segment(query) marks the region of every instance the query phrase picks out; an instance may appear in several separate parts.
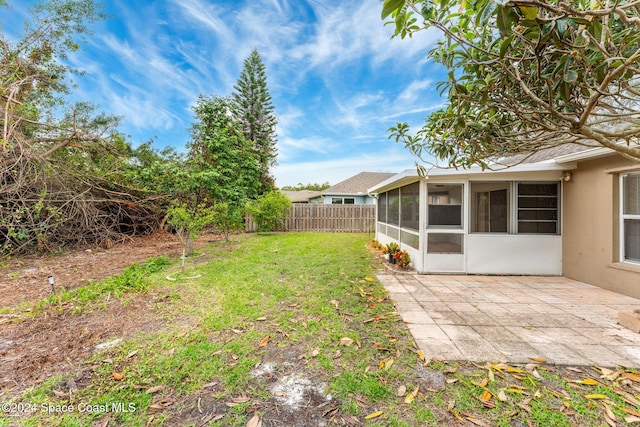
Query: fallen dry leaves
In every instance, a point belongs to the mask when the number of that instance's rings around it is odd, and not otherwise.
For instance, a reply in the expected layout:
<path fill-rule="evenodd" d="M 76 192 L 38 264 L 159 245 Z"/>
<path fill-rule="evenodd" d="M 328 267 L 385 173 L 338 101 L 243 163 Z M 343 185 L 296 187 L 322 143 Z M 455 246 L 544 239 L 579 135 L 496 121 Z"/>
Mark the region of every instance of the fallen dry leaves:
<path fill-rule="evenodd" d="M 405 396 L 405 400 L 403 401 L 407 404 L 409 404 L 413 402 L 419 391 L 419 386 L 416 386 L 413 391 Z"/>
<path fill-rule="evenodd" d="M 240 396 L 231 398 L 232 399 L 224 404 L 228 407 L 233 407 L 248 402 L 252 399 L 245 394 L 243 392 Z"/>
<path fill-rule="evenodd" d="M 515 409 L 511 415 L 515 419 L 526 419 L 530 425 L 536 425 L 533 407 L 536 401 L 547 407 L 547 411 L 563 413 L 569 417 L 578 416 L 573 408 L 579 405 L 595 408 L 600 412 L 600 421 L 611 427 L 619 426 L 623 422 L 627 424 L 640 424 L 640 376 L 634 371 L 621 368 L 615 370 L 601 367 L 569 369 L 543 365 L 546 361 L 542 358 L 531 358 L 533 363 L 522 364 L 490 363 L 482 365 L 453 364 L 442 371 L 446 377 L 444 381 L 447 387 L 462 387 L 479 390 L 474 399 L 481 404 L 471 413 L 458 410 L 456 400 L 450 400 L 447 405 L 447 410 L 459 423 L 484 427 L 491 427 L 494 415 L 489 413 L 484 417 L 482 409 L 489 410 L 495 409 L 499 405 L 508 405 Z M 407 404 L 414 404 L 418 397 L 428 399 L 429 392 L 441 392 L 434 390 L 413 385 L 410 390 L 403 384 L 396 389 L 395 396 Z M 563 378 L 570 389 L 566 390 L 543 377 L 542 370 L 554 376 L 558 372 L 571 372 L 579 378 Z M 398 353 L 396 359 L 390 356 L 382 359 L 379 363 L 380 370 L 387 370 L 400 358 Z M 376 411 L 364 418 L 369 419 L 382 416 L 384 411 Z M 417 350 L 418 360 L 424 360 L 424 352 Z M 467 372 L 473 367 L 478 369 L 485 374 Z M 431 361 L 427 361 L 423 366 L 428 366 Z M 579 404 L 576 399 L 585 399 Z M 465 372 L 459 372 L 462 366 Z M 468 401 L 464 406 L 468 408 Z"/>
<path fill-rule="evenodd" d="M 125 375 L 123 373 L 117 372 L 113 371 L 115 372 L 112 372 L 112 377 L 117 381 L 121 381 L 125 379 Z"/>
<path fill-rule="evenodd" d="M 267 345 L 271 338 L 271 337 L 267 335 L 262 339 L 258 345 L 259 348 Z"/>
<path fill-rule="evenodd" d="M 394 358 L 390 356 L 381 360 L 379 364 L 379 368 L 385 370 L 389 370 L 393 364 L 394 362 Z"/>
<path fill-rule="evenodd" d="M 344 337 L 339 340 L 339 345 L 347 347 L 353 344 L 354 342 L 355 341 L 351 338 L 347 337 Z"/>
<path fill-rule="evenodd" d="M 261 427 L 262 425 L 262 421 L 258 413 L 254 413 L 254 416 L 247 422 L 246 427 Z"/>
<path fill-rule="evenodd" d="M 159 386 L 154 386 L 147 389 L 145 393 L 148 394 L 153 394 L 163 390 L 166 387 L 163 385 L 157 385 Z"/>
<path fill-rule="evenodd" d="M 364 419 L 367 420 L 368 420 L 379 417 L 380 416 L 385 412 L 382 411 L 378 411 L 371 413 L 365 416 Z"/>
<path fill-rule="evenodd" d="M 400 397 L 404 397 L 406 393 L 407 390 L 406 385 L 403 384 L 399 386 L 396 393 L 396 396 Z"/>

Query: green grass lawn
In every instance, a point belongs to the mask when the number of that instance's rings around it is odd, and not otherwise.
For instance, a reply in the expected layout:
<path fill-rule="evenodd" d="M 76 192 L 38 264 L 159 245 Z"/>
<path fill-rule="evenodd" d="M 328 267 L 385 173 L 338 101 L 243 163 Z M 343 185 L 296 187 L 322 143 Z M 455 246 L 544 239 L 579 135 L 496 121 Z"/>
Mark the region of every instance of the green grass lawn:
<path fill-rule="evenodd" d="M 543 365 L 542 360 L 523 366 L 425 360 L 374 275 L 381 266 L 366 247 L 367 234 L 287 233 L 242 236 L 229 243 L 217 242 L 202 250 L 206 254 L 189 266 L 188 276 L 201 276 L 191 280 L 166 281 L 166 275 L 179 272 L 179 263 L 154 262 L 140 287 L 139 279 L 116 295 L 110 290 L 109 297 L 126 299 L 129 293 L 154 293 L 156 314 L 163 320 L 162 328 L 131 335 L 119 345 L 100 352 L 78 366 L 8 402 L 31 404 L 32 415 L 17 417 L 0 414 L 0 425 L 53 426 L 174 426 L 314 426 L 323 425 L 412 426 L 464 425 L 491 426 L 598 426 L 632 424 L 640 422 L 640 378 L 636 372 L 612 371 L 589 367 L 569 369 Z M 52 301 L 40 303 L 38 316 L 56 308 L 56 304 L 73 302 L 73 314 L 101 306 L 100 285 L 87 290 L 79 290 Z M 78 376 L 78 372 L 91 373 L 74 391 L 64 389 L 68 380 Z"/>

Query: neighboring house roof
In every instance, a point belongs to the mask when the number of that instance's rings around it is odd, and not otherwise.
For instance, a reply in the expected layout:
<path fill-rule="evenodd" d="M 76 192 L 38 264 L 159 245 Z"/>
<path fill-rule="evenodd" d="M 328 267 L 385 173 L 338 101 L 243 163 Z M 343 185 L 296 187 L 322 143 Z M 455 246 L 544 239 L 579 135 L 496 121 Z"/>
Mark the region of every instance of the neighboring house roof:
<path fill-rule="evenodd" d="M 337 195 L 351 195 L 355 196 L 368 194 L 368 189 L 389 178 L 396 175 L 395 173 L 367 172 L 361 172 L 321 192 L 321 194 L 326 196 Z"/>
<path fill-rule="evenodd" d="M 312 198 L 320 195 L 320 191 L 304 190 L 293 191 L 289 190 L 283 190 L 282 193 L 283 194 L 290 198 L 293 203 L 306 203 Z"/>

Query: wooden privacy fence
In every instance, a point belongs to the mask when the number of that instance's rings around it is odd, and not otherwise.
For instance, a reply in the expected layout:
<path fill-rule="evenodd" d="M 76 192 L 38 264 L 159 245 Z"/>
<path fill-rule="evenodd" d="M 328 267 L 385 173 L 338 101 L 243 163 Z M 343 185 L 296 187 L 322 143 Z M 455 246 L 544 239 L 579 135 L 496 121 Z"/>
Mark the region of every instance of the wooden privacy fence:
<path fill-rule="evenodd" d="M 293 204 L 289 217 L 284 224 L 284 231 L 310 231 L 333 232 L 373 232 L 375 229 L 375 205 L 336 205 L 314 204 Z M 256 231 L 256 225 L 251 220 L 247 220 L 247 231 Z"/>
<path fill-rule="evenodd" d="M 289 218 L 285 224 L 286 231 L 315 231 L 338 232 L 367 232 L 374 231 L 375 227 L 375 205 L 334 205 L 312 204 L 293 204 Z"/>

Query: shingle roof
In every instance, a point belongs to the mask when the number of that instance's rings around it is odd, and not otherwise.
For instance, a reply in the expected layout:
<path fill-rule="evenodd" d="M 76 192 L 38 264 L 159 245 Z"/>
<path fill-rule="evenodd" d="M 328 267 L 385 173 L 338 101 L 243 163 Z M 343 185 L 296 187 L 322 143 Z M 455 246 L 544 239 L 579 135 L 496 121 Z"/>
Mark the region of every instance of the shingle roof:
<path fill-rule="evenodd" d="M 366 195 L 368 190 L 368 189 L 396 174 L 394 173 L 368 172 L 361 172 L 321 192 L 324 195 Z"/>
<path fill-rule="evenodd" d="M 523 163 L 536 163 L 554 159 L 558 157 L 583 151 L 600 146 L 594 143 L 594 146 L 588 146 L 571 143 L 567 143 L 557 146 L 543 149 L 533 153 L 516 155 L 501 159 L 498 163 L 506 165 L 513 165 Z"/>

